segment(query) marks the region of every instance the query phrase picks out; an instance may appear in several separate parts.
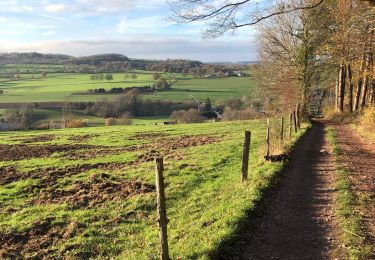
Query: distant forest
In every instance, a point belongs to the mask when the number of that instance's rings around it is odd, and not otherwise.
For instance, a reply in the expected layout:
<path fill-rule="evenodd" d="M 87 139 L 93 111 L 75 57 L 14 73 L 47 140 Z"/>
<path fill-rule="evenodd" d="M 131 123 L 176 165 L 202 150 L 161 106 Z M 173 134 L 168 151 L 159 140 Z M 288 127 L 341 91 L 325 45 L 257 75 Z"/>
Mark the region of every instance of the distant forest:
<path fill-rule="evenodd" d="M 0 67 L 9 64 L 29 64 L 62 65 L 61 72 L 69 72 L 73 66 L 81 72 L 88 72 L 86 73 L 95 72 L 107 71 L 116 72 L 123 72 L 129 69 L 133 69 L 179 73 L 188 72 L 189 69 L 201 67 L 204 63 L 197 61 L 177 59 L 179 60 L 157 60 L 135 59 L 128 58 L 127 56 L 119 54 L 104 54 L 81 57 L 76 57 L 58 54 L 43 54 L 35 52 L 27 53 L 19 53 L 15 52 L 13 53 L 0 53 Z M 65 69 L 69 71 L 64 71 Z"/>

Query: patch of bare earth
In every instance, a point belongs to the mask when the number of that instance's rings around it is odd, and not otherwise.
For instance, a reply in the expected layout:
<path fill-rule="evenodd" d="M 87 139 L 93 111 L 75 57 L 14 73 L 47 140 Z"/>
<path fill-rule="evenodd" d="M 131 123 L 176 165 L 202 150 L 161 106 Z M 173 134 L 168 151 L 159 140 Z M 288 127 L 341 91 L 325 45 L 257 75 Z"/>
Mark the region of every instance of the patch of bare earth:
<path fill-rule="evenodd" d="M 301 260 L 333 259 L 332 253 L 335 243 L 334 231 L 336 223 L 334 215 L 334 179 L 335 167 L 331 153 L 331 148 L 327 142 L 323 125 L 319 123 L 314 123 L 311 130 L 303 137 L 291 156 L 291 163 L 285 170 L 277 187 L 266 200 L 266 206 L 263 213 L 257 218 L 251 218 L 248 226 L 243 229 L 230 247 L 229 251 L 221 255 L 220 259 L 290 259 Z"/>
<path fill-rule="evenodd" d="M 40 183 L 36 185 L 40 188 L 51 185 L 55 184 L 56 181 L 61 178 L 73 176 L 73 175 L 88 171 L 93 169 L 108 170 L 108 171 L 113 170 L 122 169 L 129 164 L 123 163 L 111 162 L 109 163 L 104 163 L 88 164 L 73 166 L 62 168 L 51 167 L 43 169 L 38 169 L 26 172 L 22 172 L 17 170 L 17 168 L 13 166 L 0 168 L 0 185 L 5 185 L 11 183 L 15 181 L 22 180 L 30 178 L 36 179 L 40 179 Z M 30 187 L 31 189 L 36 187 Z"/>
<path fill-rule="evenodd" d="M 12 141 L 19 141 L 23 143 L 28 143 L 45 142 L 49 142 L 55 139 L 55 135 L 49 134 L 51 135 L 38 135 L 21 138 L 13 138 Z"/>
<path fill-rule="evenodd" d="M 64 152 L 77 150 L 84 149 L 88 149 L 95 148 L 95 146 L 83 145 L 26 145 L 22 144 L 18 145 L 8 145 L 2 144 L 0 147 L 0 161 L 15 161 L 34 158 L 39 158 L 48 157 L 56 152 Z"/>
<path fill-rule="evenodd" d="M 52 225 L 53 218 L 49 218 L 44 220 L 35 222 L 30 228 L 24 231 L 20 232 L 15 232 L 4 233 L 0 230 L 0 242 L 1 246 L 0 251 L 0 259 L 47 259 L 46 257 L 52 253 L 53 253 L 51 247 L 63 238 L 64 231 L 62 225 Z"/>
<path fill-rule="evenodd" d="M 58 179 L 71 176 L 94 169 L 105 170 L 119 170 L 145 162 L 150 162 L 156 157 L 163 156 L 167 159 L 181 160 L 183 157 L 182 151 L 175 151 L 181 148 L 186 148 L 196 146 L 211 144 L 219 141 L 219 136 L 210 136 L 201 135 L 197 136 L 180 136 L 173 138 L 162 138 L 154 141 L 154 143 L 137 146 L 133 146 L 121 148 L 111 148 L 100 150 L 90 146 L 90 149 L 84 150 L 75 150 L 83 146 L 73 146 L 73 150 L 69 150 L 69 146 L 62 149 L 60 145 L 57 149 L 53 147 L 45 153 L 51 153 L 56 150 L 60 150 L 68 149 L 71 159 L 86 158 L 90 158 L 101 155 L 121 153 L 129 151 L 146 150 L 133 161 L 123 163 L 115 162 L 89 164 L 70 166 L 63 168 L 59 168 L 51 167 L 42 169 L 38 169 L 26 172 L 18 171 L 15 166 L 0 167 L 0 185 L 5 185 L 20 180 L 31 178 L 42 180 L 34 187 L 29 187 L 30 189 L 41 188 L 48 186 L 54 185 Z M 31 155 L 26 152 L 32 150 L 34 146 L 12 146 L 18 148 L 9 152 L 8 157 L 14 160 L 17 158 L 20 159 L 23 155 L 31 157 L 36 155 Z"/>
<path fill-rule="evenodd" d="M 136 195 L 152 192 L 155 190 L 154 186 L 143 183 L 138 180 L 127 180 L 111 177 L 108 175 L 103 173 L 101 174 L 94 174 L 88 182 L 77 181 L 70 189 L 66 190 L 52 188 L 46 189 L 39 193 L 37 197 L 29 202 L 31 205 L 50 204 L 66 204 L 73 209 L 85 207 L 90 208 L 106 201 L 120 200 L 126 198 Z"/>
<path fill-rule="evenodd" d="M 88 182 L 76 182 L 69 190 L 56 190 L 52 188 L 47 189 L 40 193 L 36 198 L 28 203 L 32 205 L 40 205 L 62 203 L 67 204 L 70 209 L 86 208 L 90 208 L 106 202 L 125 199 L 142 194 L 154 192 L 156 188 L 152 185 L 146 184 L 138 180 L 127 180 L 112 178 L 106 174 L 97 174 L 92 176 Z M 29 229 L 21 232 L 2 232 L 0 229 L 0 259 L 50 259 L 56 257 L 50 257 L 55 253 L 53 246 L 65 240 L 80 234 L 85 227 L 82 223 L 73 222 L 67 223 L 53 223 L 54 218 L 47 218 L 47 219 L 35 222 Z M 125 215 L 118 215 L 113 219 L 107 220 L 112 224 L 118 223 L 125 219 L 130 219 L 143 217 L 142 212 L 130 212 Z"/>
<path fill-rule="evenodd" d="M 71 141 L 80 142 L 84 142 L 89 140 L 100 135 L 95 134 L 91 134 L 93 135 L 78 135 L 72 136 L 68 139 Z"/>
<path fill-rule="evenodd" d="M 341 163 L 348 168 L 350 173 L 349 175 L 350 181 L 352 185 L 351 188 L 355 195 L 360 198 L 366 198 L 366 207 L 361 209 L 364 222 L 362 228 L 364 233 L 366 236 L 366 243 L 369 245 L 373 245 L 373 259 L 375 259 L 375 145 L 364 139 L 356 132 L 347 125 L 337 124 L 332 126 L 334 126 L 337 135 L 338 145 L 341 149 L 342 153 L 339 158 Z"/>
<path fill-rule="evenodd" d="M 143 154 L 138 157 L 137 161 L 144 162 L 148 162 L 154 160 L 154 158 L 160 156 L 164 156 L 167 160 L 172 158 L 177 160 L 181 160 L 183 158 L 181 153 L 177 152 L 178 149 L 182 149 L 192 147 L 206 145 L 216 143 L 220 141 L 220 137 L 218 136 L 201 135 L 193 136 L 189 136 L 179 136 L 171 138 L 165 138 L 157 139 L 154 143 L 149 145 L 147 152 Z"/>
<path fill-rule="evenodd" d="M 16 166 L 0 167 L 0 185 L 5 185 L 20 180 L 31 178 L 41 180 L 41 182 L 34 187 L 29 187 L 30 189 L 41 188 L 48 186 L 54 185 L 58 179 L 71 176 L 94 169 L 105 170 L 118 170 L 123 169 L 129 166 L 133 166 L 145 162 L 151 162 L 155 157 L 164 156 L 168 159 L 172 158 L 178 160 L 182 159 L 182 153 L 176 151 L 177 149 L 214 143 L 219 141 L 219 137 L 215 136 L 201 136 L 182 136 L 175 138 L 166 138 L 160 139 L 151 144 L 121 148 L 110 148 L 101 152 L 93 147 L 89 149 L 77 152 L 71 151 L 71 158 L 75 158 L 75 156 L 82 158 L 91 158 L 100 154 L 107 154 L 120 153 L 128 151 L 136 151 L 140 149 L 147 150 L 140 155 L 133 161 L 123 163 L 115 162 L 103 163 L 87 164 L 74 166 L 70 166 L 63 168 L 57 168 L 53 167 L 42 169 L 38 169 L 26 172 L 18 171 Z M 26 154 L 30 146 L 24 146 L 22 153 Z"/>

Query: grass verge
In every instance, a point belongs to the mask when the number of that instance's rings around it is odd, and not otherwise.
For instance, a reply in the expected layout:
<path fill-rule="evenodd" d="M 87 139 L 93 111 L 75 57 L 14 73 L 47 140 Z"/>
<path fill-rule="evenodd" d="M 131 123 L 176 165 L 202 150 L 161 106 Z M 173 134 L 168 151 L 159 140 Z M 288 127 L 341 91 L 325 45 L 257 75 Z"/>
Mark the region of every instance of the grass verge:
<path fill-rule="evenodd" d="M 364 200 L 357 197 L 351 189 L 351 182 L 349 177 L 351 173 L 348 169 L 344 167 L 340 160 L 340 155 L 342 152 L 337 143 L 337 139 L 335 131 L 331 126 L 327 130 L 327 134 L 328 140 L 332 147 L 337 171 L 336 169 L 335 187 L 336 191 L 335 212 L 338 218 L 339 228 L 339 233 L 340 245 L 337 254 L 344 256 L 345 259 L 369 259 L 371 252 L 371 247 L 366 244 L 364 234 L 361 229 L 362 217 L 360 213 L 361 209 L 365 207 Z"/>

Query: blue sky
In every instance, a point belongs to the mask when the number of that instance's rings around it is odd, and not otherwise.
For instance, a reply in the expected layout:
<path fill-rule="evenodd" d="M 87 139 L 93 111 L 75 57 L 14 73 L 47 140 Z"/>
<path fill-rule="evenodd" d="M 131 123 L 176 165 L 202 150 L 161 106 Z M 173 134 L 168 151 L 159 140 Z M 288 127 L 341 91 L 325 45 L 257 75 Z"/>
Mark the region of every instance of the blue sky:
<path fill-rule="evenodd" d="M 149 58 L 153 59 L 182 58 L 206 61 L 239 61 L 256 59 L 256 51 L 253 28 L 243 28 L 235 34 L 228 34 L 216 39 L 203 39 L 201 33 L 204 28 L 204 23 L 177 25 L 168 21 L 170 10 L 165 0 L 67 0 L 63 1 L 45 0 L 0 0 L 0 51 L 34 51 L 46 53 L 59 53 L 80 56 L 102 53 L 121 53 L 134 58 Z"/>

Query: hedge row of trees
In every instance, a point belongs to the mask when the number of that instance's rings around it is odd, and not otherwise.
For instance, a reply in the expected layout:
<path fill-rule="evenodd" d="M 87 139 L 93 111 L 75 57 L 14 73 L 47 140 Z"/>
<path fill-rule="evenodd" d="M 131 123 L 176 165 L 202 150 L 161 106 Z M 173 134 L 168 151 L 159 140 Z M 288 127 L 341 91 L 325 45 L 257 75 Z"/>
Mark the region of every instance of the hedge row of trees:
<path fill-rule="evenodd" d="M 176 102 L 160 101 L 144 100 L 141 95 L 140 91 L 136 87 L 126 93 L 117 97 L 115 100 L 109 100 L 105 98 L 94 103 L 80 103 L 79 108 L 85 111 L 86 114 L 94 115 L 105 118 L 112 117 L 116 118 L 120 117 L 125 113 L 129 113 L 132 117 L 151 116 L 157 116 L 164 115 L 169 116 L 173 111 L 178 110 L 185 109 L 196 108 L 196 104 L 193 102 Z"/>
<path fill-rule="evenodd" d="M 108 89 L 110 90 L 103 89 L 105 88 L 89 89 L 87 92 L 90 94 L 115 94 L 126 93 L 135 89 L 136 89 L 141 93 L 153 92 L 155 88 L 150 86 L 135 86 L 133 87 L 129 87 L 123 88 L 119 87 Z"/>

